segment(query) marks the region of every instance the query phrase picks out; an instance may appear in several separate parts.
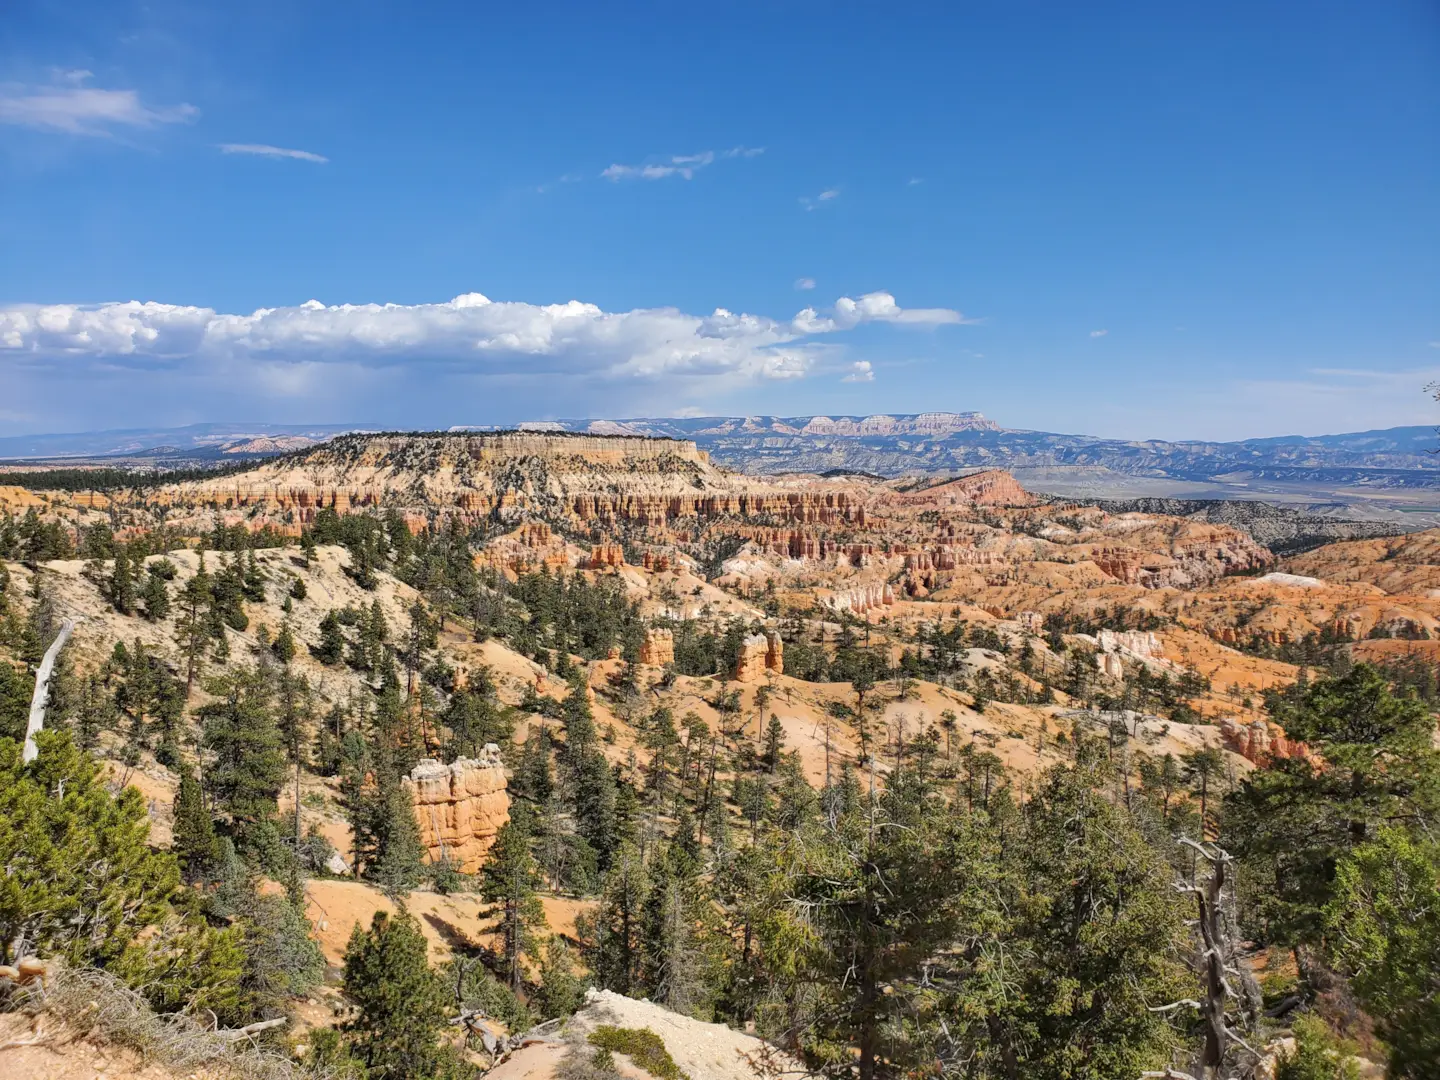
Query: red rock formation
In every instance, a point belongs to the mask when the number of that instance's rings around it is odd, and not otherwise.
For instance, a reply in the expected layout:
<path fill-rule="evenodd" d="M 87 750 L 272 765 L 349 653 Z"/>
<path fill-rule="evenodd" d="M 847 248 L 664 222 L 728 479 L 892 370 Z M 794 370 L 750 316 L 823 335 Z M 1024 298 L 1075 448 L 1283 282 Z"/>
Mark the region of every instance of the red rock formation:
<path fill-rule="evenodd" d="M 473 873 L 481 866 L 500 828 L 508 819 L 509 799 L 506 790 L 506 777 L 497 746 L 487 745 L 480 759 L 459 759 L 448 765 L 432 759 L 421 760 L 404 782 L 412 791 L 421 838 L 432 864 L 448 858 L 462 873 Z"/>
<path fill-rule="evenodd" d="M 673 632 L 668 628 L 648 627 L 641 645 L 639 657 L 640 663 L 655 666 L 663 666 L 674 661 L 674 647 Z"/>
<path fill-rule="evenodd" d="M 610 568 L 617 568 L 624 565 L 624 555 L 623 548 L 617 544 L 600 544 L 593 547 L 587 562 L 587 568 L 594 570 Z"/>
<path fill-rule="evenodd" d="M 1263 766 L 1275 760 L 1291 759 L 1312 760 L 1313 754 L 1305 743 L 1287 738 L 1283 729 L 1277 724 L 1259 719 L 1247 724 L 1233 718 L 1223 718 L 1219 722 L 1222 738 L 1226 747 L 1257 765 Z"/>
<path fill-rule="evenodd" d="M 767 631 L 766 633 L 749 635 L 742 641 L 733 676 L 737 682 L 758 682 L 768 672 L 783 673 L 783 642 L 775 632 Z"/>
<path fill-rule="evenodd" d="M 651 572 L 666 572 L 674 569 L 674 562 L 670 553 L 666 552 L 647 549 L 643 554 L 642 563 L 644 570 Z"/>

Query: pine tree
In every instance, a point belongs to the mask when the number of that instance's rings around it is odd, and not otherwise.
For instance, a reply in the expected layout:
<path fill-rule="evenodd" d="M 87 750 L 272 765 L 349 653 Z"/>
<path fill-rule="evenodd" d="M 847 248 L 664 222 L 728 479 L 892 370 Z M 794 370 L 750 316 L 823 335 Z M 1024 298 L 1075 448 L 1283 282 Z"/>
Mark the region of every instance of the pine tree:
<path fill-rule="evenodd" d="M 262 603 L 266 600 L 265 575 L 258 563 L 254 548 L 249 548 L 245 554 L 245 559 L 241 582 L 242 594 L 246 600 L 257 603 Z"/>
<path fill-rule="evenodd" d="M 191 696 L 196 679 L 203 673 L 204 659 L 212 632 L 207 613 L 212 602 L 210 576 L 205 568 L 204 554 L 200 553 L 198 572 L 180 590 L 180 613 L 176 623 L 176 641 L 185 660 L 186 676 L 186 700 Z"/>
<path fill-rule="evenodd" d="M 770 772 L 774 773 L 780 762 L 784 746 L 784 727 L 776 714 L 772 713 L 766 731 L 764 758 L 766 765 Z"/>
<path fill-rule="evenodd" d="M 270 684 L 263 674 L 254 670 L 237 672 L 216 680 L 210 691 L 221 700 L 204 706 L 197 712 L 202 726 L 202 746 L 214 756 L 205 776 L 218 811 L 227 817 L 240 838 L 258 823 L 274 819 L 278 812 L 278 795 L 286 775 L 281 737 L 273 715 Z"/>
<path fill-rule="evenodd" d="M 644 905 L 649 893 L 649 877 L 638 850 L 632 845 L 625 845 L 616 854 L 605 884 L 587 951 L 587 961 L 600 986 L 631 996 L 640 984 L 643 949 Z"/>
<path fill-rule="evenodd" d="M 43 731 L 37 737 L 40 754 L 32 764 L 22 764 L 20 743 L 0 739 L 0 865 L 6 869 L 0 892 L 0 961 L 11 963 L 26 954 L 60 958 L 75 966 L 103 964 L 117 959 L 146 927 L 156 925 L 169 911 L 168 902 L 180 883 L 175 857 L 147 847 L 149 821 L 143 796 L 131 786 L 112 797 L 97 765 L 61 732 Z"/>
<path fill-rule="evenodd" d="M 0 738 L 23 740 L 28 721 L 31 701 L 34 691 L 34 677 L 27 672 L 16 668 L 4 660 L 0 660 Z"/>
<path fill-rule="evenodd" d="M 1102 766 L 1083 747 L 1078 766 L 1051 768 L 1024 809 L 1021 842 L 1012 847 L 1026 898 L 1014 909 L 1020 914 L 1010 933 L 1027 956 L 1020 973 L 1018 1004 L 1003 1017 L 1006 1035 L 995 1041 L 1024 1061 L 1027 1076 L 1052 1080 L 1081 1076 L 1132 1076 L 1165 1060 L 1173 1036 L 1167 1018 L 1150 1007 L 1189 996 L 1192 976 L 1181 961 L 1189 940 L 1184 920 L 1189 911 L 1171 885 L 1172 872 L 1165 856 L 1147 844 L 1126 812 L 1099 793 L 1105 787 Z"/>
<path fill-rule="evenodd" d="M 1436 979 L 1440 969 L 1440 845 L 1422 836 L 1411 838 L 1402 829 L 1389 827 L 1350 854 L 1337 869 L 1334 894 L 1324 913 L 1330 960 L 1351 977 L 1354 992 L 1390 1047 L 1389 1076 L 1418 1079 L 1440 1075 L 1440 997 L 1436 993 Z"/>
<path fill-rule="evenodd" d="M 211 814 L 205 804 L 201 786 L 189 768 L 181 770 L 179 785 L 173 808 L 173 829 L 172 850 L 178 858 L 187 882 L 192 883 L 204 879 L 213 869 L 217 856 L 217 839 Z"/>
<path fill-rule="evenodd" d="M 807 1049 L 814 1059 L 849 1065 L 851 1045 L 855 1046 L 859 1075 L 865 1080 L 875 1077 L 883 1061 L 897 1069 L 924 1059 L 924 1047 L 902 1037 L 903 1020 L 923 999 L 927 965 L 946 945 L 990 930 L 991 856 L 981 836 L 962 818 L 937 812 L 928 789 L 900 774 L 877 799 L 835 819 L 835 825 L 817 831 L 796 849 L 780 920 L 766 919 L 766 950 L 813 992 L 805 1008 L 810 1034 Z"/>
<path fill-rule="evenodd" d="M 127 615 L 132 614 L 135 608 L 136 592 L 135 572 L 128 549 L 124 545 L 117 547 L 110 576 L 107 583 L 107 596 L 117 612 Z"/>
<path fill-rule="evenodd" d="M 319 626 L 321 636 L 319 643 L 311 648 L 312 655 L 322 664 L 333 666 L 341 662 L 345 654 L 347 642 L 337 612 L 331 609 L 322 619 Z"/>
<path fill-rule="evenodd" d="M 430 615 L 423 602 L 417 598 L 409 609 L 410 626 L 405 638 L 403 650 L 403 659 L 406 675 L 406 694 L 414 694 L 416 673 L 424 666 L 426 653 L 438 646 L 439 625 Z"/>
<path fill-rule="evenodd" d="M 613 773 L 603 754 L 597 749 L 590 749 L 581 761 L 575 782 L 574 809 L 579 833 L 594 851 L 602 869 L 609 867 L 614 852 L 622 841 L 619 817 L 617 813 L 617 794 Z"/>
<path fill-rule="evenodd" d="M 424 878 L 423 864 L 425 853 L 421 840 L 412 797 L 407 787 L 396 778 L 382 781 L 379 793 L 379 826 L 375 840 L 377 849 L 372 877 L 389 896 L 404 896 Z"/>
<path fill-rule="evenodd" d="M 280 631 L 271 647 L 272 651 L 281 664 L 289 665 L 296 655 L 297 648 L 292 628 L 288 619 L 282 622 Z"/>
<path fill-rule="evenodd" d="M 1226 798 L 1221 844 L 1239 860 L 1242 900 L 1251 900 L 1252 919 L 1279 944 L 1316 944 L 1321 940 L 1322 912 L 1331 899 L 1336 868 L 1350 852 L 1371 840 L 1381 825 L 1402 820 L 1433 832 L 1440 823 L 1440 754 L 1434 746 L 1435 719 L 1417 698 L 1395 696 L 1379 670 L 1361 663 L 1341 678 L 1323 680 L 1267 696 L 1270 713 L 1292 738 L 1307 742 L 1324 759 L 1323 769 L 1301 759 L 1282 759 L 1252 773 Z"/>
<path fill-rule="evenodd" d="M 579 1007 L 584 999 L 586 980 L 577 975 L 569 949 L 561 937 L 557 934 L 548 939 L 539 971 L 540 981 L 533 1003 L 542 1020 L 570 1017 Z"/>
<path fill-rule="evenodd" d="M 306 764 L 305 745 L 308 732 L 315 722 L 315 702 L 313 692 L 308 680 L 303 676 L 286 669 L 280 672 L 276 681 L 277 697 L 277 726 L 290 764 Z"/>
<path fill-rule="evenodd" d="M 685 840 L 694 841 L 687 823 L 653 862 L 650 875 L 650 887 L 643 908 L 641 980 L 645 996 L 671 1010 L 707 1020 L 720 968 L 714 955 L 712 936 L 713 906 L 699 876 L 699 863 Z"/>
<path fill-rule="evenodd" d="M 538 871 L 530 850 L 531 830 L 529 810 L 524 804 L 516 804 L 511 818 L 499 830 L 481 874 L 480 892 L 487 901 L 500 905 L 501 957 L 510 989 L 518 994 L 522 985 L 521 955 L 533 953 L 535 929 L 545 925 L 544 911 L 536 894 Z"/>
<path fill-rule="evenodd" d="M 356 926 L 346 948 L 342 989 L 356 1012 L 343 1026 L 355 1056 L 373 1075 L 392 1080 L 433 1080 L 445 1074 L 447 1059 L 438 1042 L 446 1023 L 449 996 L 438 977 L 428 967 L 426 941 L 414 917 L 402 907 L 393 917 L 384 911 L 375 913 L 368 931 Z"/>
<path fill-rule="evenodd" d="M 164 578 L 159 573 L 151 572 L 146 574 L 143 587 L 140 592 L 140 600 L 143 606 L 145 618 L 152 622 L 164 619 L 168 616 L 171 604 L 167 585 Z"/>
<path fill-rule="evenodd" d="M 1223 752 L 1214 747 L 1204 747 L 1183 757 L 1186 776 L 1199 799 L 1200 827 L 1201 834 L 1197 839 L 1204 841 L 1209 820 L 1210 794 L 1213 784 L 1222 776 L 1225 762 Z"/>

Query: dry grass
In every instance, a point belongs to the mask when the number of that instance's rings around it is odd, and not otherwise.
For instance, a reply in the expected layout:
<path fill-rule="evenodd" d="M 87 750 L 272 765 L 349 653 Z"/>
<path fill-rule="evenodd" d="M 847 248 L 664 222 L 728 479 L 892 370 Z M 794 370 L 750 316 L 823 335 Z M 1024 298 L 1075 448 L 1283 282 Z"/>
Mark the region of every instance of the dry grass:
<path fill-rule="evenodd" d="M 156 1015 L 144 998 L 107 972 L 86 968 L 65 968 L 54 964 L 43 988 L 35 985 L 16 992 L 10 1007 L 32 1014 L 47 1013 L 78 1037 L 96 1037 L 139 1053 L 145 1060 L 186 1074 L 198 1071 L 217 1080 L 326 1080 L 330 1071 L 314 1072 L 273 1051 L 262 1048 L 249 1039 L 234 1040 L 186 1014 Z"/>

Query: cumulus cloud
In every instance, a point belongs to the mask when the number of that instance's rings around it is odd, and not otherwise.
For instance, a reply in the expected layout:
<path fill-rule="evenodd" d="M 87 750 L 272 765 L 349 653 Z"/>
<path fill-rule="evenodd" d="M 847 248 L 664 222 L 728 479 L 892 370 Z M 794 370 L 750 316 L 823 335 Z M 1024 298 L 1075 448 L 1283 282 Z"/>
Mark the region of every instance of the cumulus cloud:
<path fill-rule="evenodd" d="M 736 158 L 751 158 L 764 154 L 764 148 L 737 147 L 718 152 L 710 150 L 688 155 L 674 155 L 656 162 L 634 165 L 616 163 L 609 166 L 600 173 L 600 177 L 616 182 L 633 179 L 657 180 L 678 176 L 690 181 L 696 173 L 718 160 Z"/>
<path fill-rule="evenodd" d="M 1097 329 L 1089 332 L 1089 336 L 1092 338 L 1100 338 L 1105 336 L 1109 333 L 1108 329 Z"/>
<path fill-rule="evenodd" d="M 300 160 L 315 163 L 328 163 L 329 159 L 325 156 L 304 150 L 283 148 L 265 144 L 246 144 L 226 143 L 219 146 L 221 153 L 251 155 Z"/>
<path fill-rule="evenodd" d="M 816 280 L 810 277 L 802 277 L 795 280 L 794 287 L 798 290 L 813 290 L 816 286 Z"/>
<path fill-rule="evenodd" d="M 0 378 L 8 370 L 59 379 L 79 371 L 164 371 L 194 377 L 236 377 L 278 395 L 320 394 L 327 383 L 368 371 L 492 377 L 523 381 L 559 375 L 590 382 L 671 383 L 700 380 L 711 386 L 798 379 L 811 373 L 826 360 L 826 346 L 810 339 L 871 323 L 935 326 L 967 322 L 957 310 L 901 308 L 890 294 L 878 291 L 855 298 L 841 297 L 826 315 L 807 307 L 788 322 L 719 308 L 707 316 L 666 308 L 610 312 L 580 301 L 549 305 L 494 301 L 476 292 L 436 304 L 324 304 L 314 299 L 298 305 L 231 315 L 202 307 L 135 301 L 89 305 L 62 304 L 0 306 Z M 852 367 L 852 377 L 870 370 Z"/>
<path fill-rule="evenodd" d="M 164 124 L 193 121 L 200 111 L 191 105 L 151 106 L 142 102 L 138 91 L 131 89 L 103 89 L 81 85 L 92 76 L 88 71 L 55 72 L 55 84 L 47 86 L 0 84 L 0 123 L 74 135 L 101 136 L 111 135 L 117 127 L 146 128 Z"/>
<path fill-rule="evenodd" d="M 861 360 L 851 364 L 849 373 L 843 377 L 841 381 L 847 383 L 874 382 L 874 373 L 870 362 Z"/>

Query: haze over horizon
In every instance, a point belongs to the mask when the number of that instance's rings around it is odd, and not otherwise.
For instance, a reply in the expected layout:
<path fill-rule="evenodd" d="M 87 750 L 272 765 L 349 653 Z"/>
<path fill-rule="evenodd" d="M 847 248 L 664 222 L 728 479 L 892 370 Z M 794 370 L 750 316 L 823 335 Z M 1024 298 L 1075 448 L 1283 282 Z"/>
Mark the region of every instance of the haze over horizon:
<path fill-rule="evenodd" d="M 1215 4 L 1196 11 L 1114 4 L 916 5 L 875 20 L 849 4 L 733 5 L 720 14 L 632 4 L 620 12 L 559 3 L 527 13 L 440 5 L 431 19 L 390 3 L 246 6 L 21 0 L 0 31 L 0 436 L 236 420 L 433 427 L 575 417 L 861 414 L 980 410 L 1007 427 L 1137 439 L 1217 439 L 1348 432 L 1434 421 L 1426 384 L 1440 378 L 1440 202 L 1440 11 L 1422 0 L 1376 5 Z"/>

